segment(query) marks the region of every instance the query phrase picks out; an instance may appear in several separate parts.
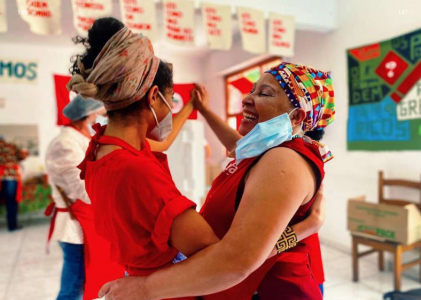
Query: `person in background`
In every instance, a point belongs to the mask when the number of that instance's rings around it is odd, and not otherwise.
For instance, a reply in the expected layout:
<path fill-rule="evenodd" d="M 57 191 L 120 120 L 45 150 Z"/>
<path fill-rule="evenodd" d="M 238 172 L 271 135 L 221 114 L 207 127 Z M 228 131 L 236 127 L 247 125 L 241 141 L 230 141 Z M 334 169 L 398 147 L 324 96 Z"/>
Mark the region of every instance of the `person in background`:
<path fill-rule="evenodd" d="M 83 160 L 90 141 L 92 124 L 96 122 L 97 117 L 106 112 L 102 103 L 91 99 L 84 99 L 78 95 L 64 108 L 63 113 L 72 122 L 68 125 L 63 127 L 59 135 L 55 137 L 49 146 L 46 155 L 46 167 L 52 189 L 54 203 L 48 208 L 51 212 L 55 205 L 49 235 L 49 239 L 57 240 L 63 251 L 64 260 L 61 278 L 61 287 L 57 300 L 76 300 L 82 297 L 85 278 L 83 248 L 84 238 L 82 228 L 70 210 L 72 203 L 79 199 L 90 205 L 90 200 L 85 190 L 85 184 L 79 177 L 79 171 L 76 167 Z"/>
<path fill-rule="evenodd" d="M 4 139 L 0 137 L 0 182 L 1 180 L 0 189 L 0 203 L 4 200 L 6 206 L 8 231 L 14 231 L 22 228 L 18 223 L 17 217 L 18 211 L 18 204 L 21 199 L 22 193 L 22 179 L 19 170 L 19 162 L 25 159 L 27 155 L 27 152 L 23 151 L 17 146 L 11 143 L 7 143 Z"/>

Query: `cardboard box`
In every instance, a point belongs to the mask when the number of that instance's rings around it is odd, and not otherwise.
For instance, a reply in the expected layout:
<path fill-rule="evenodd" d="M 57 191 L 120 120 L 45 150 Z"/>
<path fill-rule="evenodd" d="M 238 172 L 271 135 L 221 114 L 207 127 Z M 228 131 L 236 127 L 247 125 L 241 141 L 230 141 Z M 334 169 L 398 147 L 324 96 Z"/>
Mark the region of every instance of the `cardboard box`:
<path fill-rule="evenodd" d="M 355 233 L 400 243 L 405 244 L 410 244 L 421 240 L 421 212 L 415 204 L 408 204 L 403 206 L 369 203 L 365 201 L 365 196 L 356 198 L 350 199 L 348 203 L 348 230 Z"/>

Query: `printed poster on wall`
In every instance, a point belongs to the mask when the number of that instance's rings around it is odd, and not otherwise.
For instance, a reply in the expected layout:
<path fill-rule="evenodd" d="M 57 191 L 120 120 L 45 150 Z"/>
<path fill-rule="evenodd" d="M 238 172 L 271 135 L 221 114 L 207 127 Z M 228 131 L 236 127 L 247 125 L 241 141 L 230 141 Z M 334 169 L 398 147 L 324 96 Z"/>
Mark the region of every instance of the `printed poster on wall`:
<path fill-rule="evenodd" d="M 8 142 L 16 145 L 23 150 L 28 151 L 29 155 L 35 156 L 39 156 L 39 142 L 38 125 L 12 125 L 0 124 L 0 135 L 4 140 Z"/>
<path fill-rule="evenodd" d="M 141 33 L 149 38 L 152 42 L 156 41 L 157 35 L 157 30 L 155 0 L 120 0 L 120 5 L 122 16 L 122 20 L 125 25 L 132 31 L 136 33 Z"/>
<path fill-rule="evenodd" d="M 266 44 L 265 19 L 264 12 L 259 10 L 252 9 L 240 7 L 238 9 L 238 20 L 239 18 L 241 32 L 243 49 L 246 51 L 256 54 L 260 54 L 266 52 Z"/>
<path fill-rule="evenodd" d="M 176 45 L 189 46 L 194 46 L 195 24 L 195 12 L 194 1 L 186 0 L 164 0 L 164 28 L 165 40 L 172 44 Z"/>
<path fill-rule="evenodd" d="M 347 51 L 348 61 L 349 103 L 348 140 L 348 150 L 386 151 L 391 150 L 421 150 L 421 29 L 409 33 L 385 41 L 353 49 Z"/>
<path fill-rule="evenodd" d="M 66 105 L 70 102 L 71 94 L 74 92 L 69 92 L 66 87 L 67 84 L 71 78 L 71 76 L 65 75 L 56 75 L 55 73 L 54 77 L 55 89 L 56 98 L 57 118 L 57 123 L 55 123 L 59 126 L 66 125 L 70 123 L 70 120 L 64 116 L 62 112 Z"/>
<path fill-rule="evenodd" d="M 17 0 L 18 12 L 24 21 L 29 24 L 30 31 L 36 34 L 43 35 L 58 35 L 62 33 L 61 24 L 61 0 Z"/>
<path fill-rule="evenodd" d="M 6 4 L 5 0 L 0 0 L 0 32 L 7 32 L 7 27 L 6 10 Z"/>
<path fill-rule="evenodd" d="M 174 92 L 173 101 L 174 108 L 173 109 L 173 115 L 175 115 L 181 111 L 181 110 L 184 106 L 186 104 L 190 101 L 191 96 L 191 92 L 195 87 L 196 86 L 192 83 L 188 83 L 190 84 L 174 84 L 173 87 Z M 188 119 L 195 120 L 197 119 L 197 110 L 194 110 Z"/>
<path fill-rule="evenodd" d="M 73 16 L 73 22 L 76 29 L 79 35 L 86 37 L 87 36 L 87 32 L 92 26 L 95 20 L 99 18 L 111 16 L 112 12 L 112 0 L 72 0 Z"/>
<path fill-rule="evenodd" d="M 219 5 L 208 3 L 202 3 L 202 17 L 205 30 L 207 37 L 208 44 L 211 49 L 226 50 L 231 49 L 232 43 L 232 10 L 231 6 Z"/>
<path fill-rule="evenodd" d="M 269 18 L 269 53 L 279 56 L 285 56 L 292 57 L 294 54 L 295 26 L 295 18 L 292 16 L 282 15 L 275 13 L 270 13 Z"/>
<path fill-rule="evenodd" d="M 38 60 L 27 60 L 15 58 L 4 58 L 0 57 L 0 83 L 11 83 L 32 84 L 36 84 L 38 79 Z"/>

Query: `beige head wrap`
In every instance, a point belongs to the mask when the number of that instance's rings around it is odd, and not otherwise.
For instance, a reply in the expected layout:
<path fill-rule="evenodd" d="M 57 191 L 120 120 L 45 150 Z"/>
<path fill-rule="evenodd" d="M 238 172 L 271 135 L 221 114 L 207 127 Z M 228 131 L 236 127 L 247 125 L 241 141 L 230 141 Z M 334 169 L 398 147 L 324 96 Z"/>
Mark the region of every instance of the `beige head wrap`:
<path fill-rule="evenodd" d="M 95 60 L 91 69 L 85 70 L 83 63 L 79 59 L 78 64 L 81 74 L 73 75 L 67 86 L 68 91 L 72 90 L 86 98 L 89 97 L 102 101 L 107 111 L 120 109 L 142 99 L 150 88 L 157 72 L 160 60 L 155 56 L 151 42 L 146 36 L 132 33 L 129 29 L 123 28 L 114 35 L 106 44 Z"/>

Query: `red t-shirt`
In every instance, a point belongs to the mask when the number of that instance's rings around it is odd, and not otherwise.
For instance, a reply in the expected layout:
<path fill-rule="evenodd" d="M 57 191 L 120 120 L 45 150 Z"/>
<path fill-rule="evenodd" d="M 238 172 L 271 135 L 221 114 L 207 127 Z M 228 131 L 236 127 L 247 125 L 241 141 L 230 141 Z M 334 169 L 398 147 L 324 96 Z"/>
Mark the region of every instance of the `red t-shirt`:
<path fill-rule="evenodd" d="M 106 127 L 95 126 L 97 133 L 92 139 L 84 161 L 79 167 L 82 171 L 81 176 L 85 178 L 87 191 L 93 206 L 96 232 L 111 243 L 111 259 L 124 266 L 129 274 L 143 276 L 148 275 L 172 262 L 179 251 L 169 244 L 170 230 L 174 219 L 188 209 L 195 208 L 196 204 L 180 194 L 173 181 L 168 166 L 166 155 L 152 152 L 146 141 L 144 149 L 139 151 L 120 139 L 102 135 Z M 116 150 L 96 161 L 94 157 L 94 151 L 98 144 L 111 144 L 119 146 L 123 149 Z"/>

